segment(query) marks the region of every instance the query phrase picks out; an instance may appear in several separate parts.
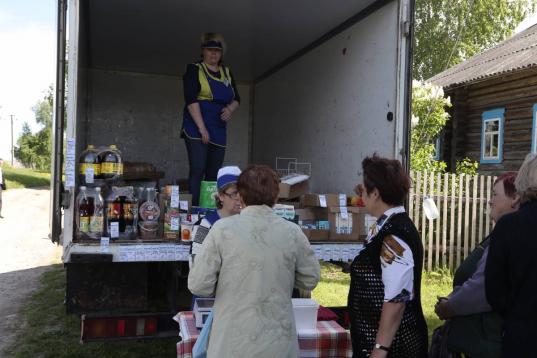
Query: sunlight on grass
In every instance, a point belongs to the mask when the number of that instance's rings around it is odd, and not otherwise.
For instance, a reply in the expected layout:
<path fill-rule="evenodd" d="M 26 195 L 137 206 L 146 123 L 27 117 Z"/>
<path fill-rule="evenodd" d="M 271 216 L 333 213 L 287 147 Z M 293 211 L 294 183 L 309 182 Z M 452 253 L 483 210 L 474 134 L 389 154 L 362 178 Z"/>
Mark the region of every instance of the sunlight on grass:
<path fill-rule="evenodd" d="M 7 189 L 23 188 L 40 187 L 46 187 L 50 186 L 50 173 L 46 172 L 41 172 L 35 171 L 31 169 L 21 168 L 14 168 L 6 164 L 4 164 L 2 168 L 4 178 L 6 182 Z"/>

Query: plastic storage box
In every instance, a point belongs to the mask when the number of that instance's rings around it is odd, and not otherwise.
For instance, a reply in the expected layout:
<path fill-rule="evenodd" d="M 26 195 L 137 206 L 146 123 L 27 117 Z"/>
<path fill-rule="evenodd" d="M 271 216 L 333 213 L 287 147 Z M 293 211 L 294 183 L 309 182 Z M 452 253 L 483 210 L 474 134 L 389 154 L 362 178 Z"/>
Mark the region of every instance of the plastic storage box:
<path fill-rule="evenodd" d="M 315 300 L 311 299 L 292 299 L 293 310 L 294 314 L 297 332 L 304 331 L 310 331 L 316 329 L 317 317 L 319 305 Z"/>
<path fill-rule="evenodd" d="M 196 328 L 202 328 L 206 320 L 213 308 L 214 302 L 214 298 L 196 298 L 194 305 L 194 314 L 196 322 Z"/>

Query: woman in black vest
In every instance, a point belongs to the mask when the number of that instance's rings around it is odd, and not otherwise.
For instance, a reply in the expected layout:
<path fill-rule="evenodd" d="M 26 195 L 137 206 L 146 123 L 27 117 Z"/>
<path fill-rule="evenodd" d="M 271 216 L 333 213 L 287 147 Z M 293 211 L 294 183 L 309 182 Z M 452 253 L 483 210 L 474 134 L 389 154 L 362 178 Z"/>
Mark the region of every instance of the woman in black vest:
<path fill-rule="evenodd" d="M 490 241 L 490 237 L 486 237 L 461 264 L 455 272 L 453 283 L 454 291 L 446 298 L 440 299 L 434 309 L 440 319 L 449 319 L 449 326 L 447 344 L 447 348 L 452 352 L 463 354 L 467 357 L 476 358 L 493 358 L 501 356 L 501 329 L 503 321 L 499 313 L 493 311 L 486 298 L 485 291 L 485 271 Z M 501 217 L 518 210 L 520 198 L 516 193 L 514 182 L 516 177 L 516 172 L 508 172 L 499 176 L 496 180 L 493 187 L 493 195 L 490 201 L 490 218 L 497 223 Z"/>
<path fill-rule="evenodd" d="M 368 213 L 378 218 L 377 223 L 372 227 L 364 248 L 351 264 L 351 282 L 348 300 L 351 323 L 351 333 L 353 348 L 353 357 L 399 357 L 418 358 L 427 356 L 427 328 L 421 307 L 420 292 L 423 254 L 423 248 L 418 232 L 402 206 L 410 187 L 410 179 L 398 161 L 383 158 L 375 155 L 364 159 L 362 163 L 363 173 L 363 185 L 359 185 L 356 191 L 362 198 Z"/>

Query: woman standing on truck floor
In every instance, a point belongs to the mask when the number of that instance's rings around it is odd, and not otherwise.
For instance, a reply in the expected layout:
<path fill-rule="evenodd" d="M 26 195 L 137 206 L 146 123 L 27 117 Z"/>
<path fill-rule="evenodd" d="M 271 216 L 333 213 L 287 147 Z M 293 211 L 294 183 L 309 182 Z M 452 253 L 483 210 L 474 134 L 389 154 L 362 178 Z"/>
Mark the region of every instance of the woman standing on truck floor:
<path fill-rule="evenodd" d="M 221 219 L 215 223 L 204 241 L 202 250 L 188 276 L 188 286 L 192 293 L 202 296 L 209 296 L 215 294 L 214 317 L 209 339 L 207 357 L 246 358 L 260 358 L 264 357 L 293 358 L 298 356 L 298 343 L 292 307 L 291 294 L 294 287 L 306 290 L 314 289 L 320 278 L 320 265 L 305 235 L 298 226 L 276 215 L 272 209 L 277 199 L 279 187 L 277 174 L 270 167 L 254 165 L 243 171 L 239 177 L 237 185 L 243 208 L 240 214 Z"/>
<path fill-rule="evenodd" d="M 423 254 L 423 248 L 418 232 L 402 206 L 410 186 L 410 179 L 398 161 L 383 158 L 374 155 L 364 159 L 362 163 L 363 173 L 363 184 L 358 185 L 357 192 L 362 198 L 367 212 L 378 218 L 377 223 L 373 225 L 364 248 L 351 264 L 351 281 L 348 299 L 351 327 L 351 336 L 353 347 L 353 357 L 395 357 L 416 358 L 427 357 L 427 328 L 421 306 L 420 292 Z"/>
<path fill-rule="evenodd" d="M 234 79 L 229 68 L 222 64 L 224 54 L 226 47 L 223 36 L 216 33 L 204 33 L 201 38 L 202 60 L 193 64 L 189 64 L 183 77 L 183 83 L 185 103 L 181 136 L 185 139 L 189 163 L 189 184 L 192 195 L 192 205 L 199 206 L 200 185 L 202 180 L 215 181 L 218 169 L 223 165 L 227 140 L 227 123 L 232 117 L 233 112 L 239 107 L 240 99 Z"/>

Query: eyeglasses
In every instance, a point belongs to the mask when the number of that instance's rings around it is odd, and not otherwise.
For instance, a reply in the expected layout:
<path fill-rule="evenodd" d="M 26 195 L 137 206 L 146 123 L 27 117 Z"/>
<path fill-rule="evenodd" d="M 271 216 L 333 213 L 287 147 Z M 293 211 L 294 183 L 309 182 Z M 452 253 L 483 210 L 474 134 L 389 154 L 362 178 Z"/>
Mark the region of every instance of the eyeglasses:
<path fill-rule="evenodd" d="M 238 191 L 233 191 L 229 193 L 225 192 L 222 193 L 232 199 L 238 199 L 239 195 Z"/>

